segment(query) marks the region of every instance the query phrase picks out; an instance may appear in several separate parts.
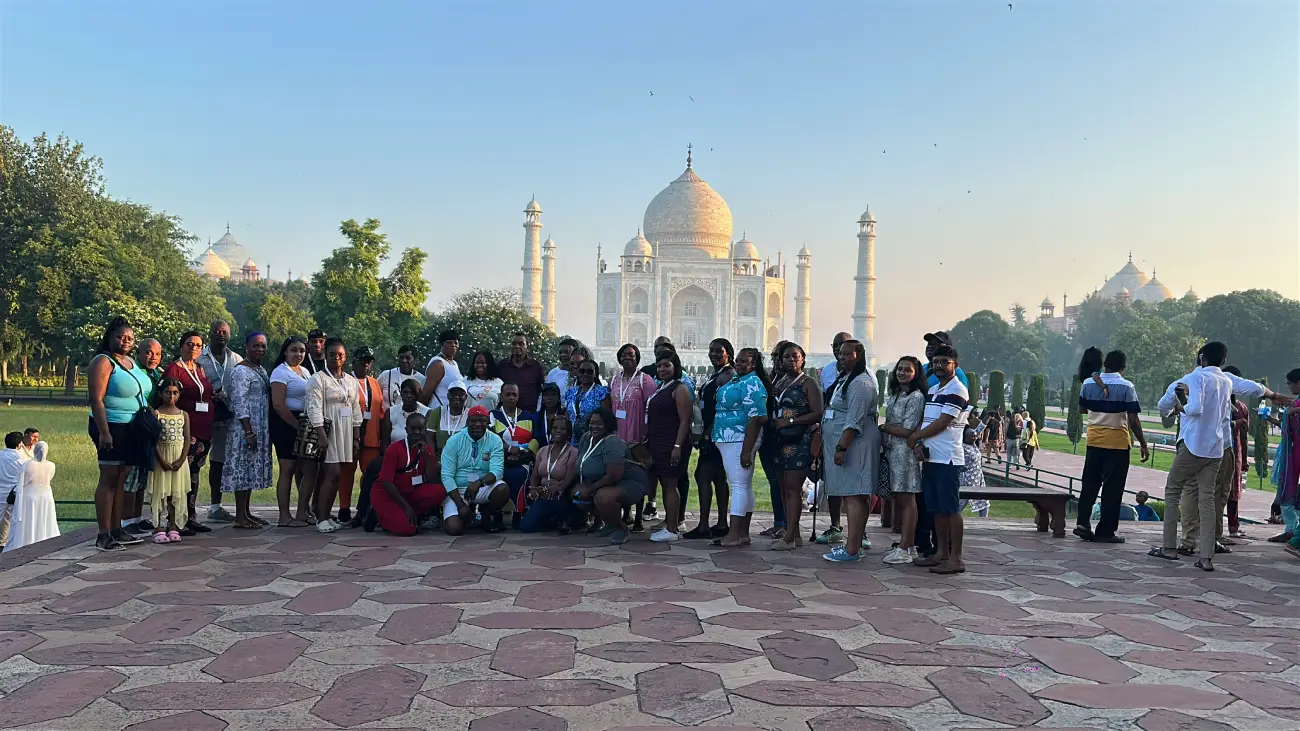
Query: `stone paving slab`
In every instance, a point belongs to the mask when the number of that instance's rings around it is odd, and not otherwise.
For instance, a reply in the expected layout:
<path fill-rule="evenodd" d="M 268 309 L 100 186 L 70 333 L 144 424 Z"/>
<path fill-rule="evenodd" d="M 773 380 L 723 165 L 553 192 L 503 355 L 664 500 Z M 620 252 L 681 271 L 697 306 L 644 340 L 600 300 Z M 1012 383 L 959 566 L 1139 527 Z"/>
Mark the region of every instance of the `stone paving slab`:
<path fill-rule="evenodd" d="M 749 548 L 722 550 L 697 541 L 652 545 L 642 533 L 621 547 L 584 536 L 506 534 L 399 538 L 351 530 L 323 536 L 300 529 L 235 533 L 224 527 L 175 547 L 147 544 L 116 555 L 97 554 L 86 541 L 51 542 L 47 552 L 0 557 L 0 729 L 23 731 L 194 731 L 370 728 L 571 731 L 697 727 L 794 731 L 912 731 L 969 728 L 1295 731 L 1300 714 L 1300 562 L 1274 545 L 1254 541 L 1217 561 L 1214 575 L 1144 557 L 1158 526 L 1123 526 L 1130 543 L 1112 548 L 1047 537 L 1021 522 L 991 522 L 970 529 L 969 572 L 940 578 L 916 567 L 883 565 L 879 548 L 857 565 L 827 565 L 818 546 L 776 554 L 760 538 Z M 886 547 L 892 536 L 873 525 L 872 540 Z"/>

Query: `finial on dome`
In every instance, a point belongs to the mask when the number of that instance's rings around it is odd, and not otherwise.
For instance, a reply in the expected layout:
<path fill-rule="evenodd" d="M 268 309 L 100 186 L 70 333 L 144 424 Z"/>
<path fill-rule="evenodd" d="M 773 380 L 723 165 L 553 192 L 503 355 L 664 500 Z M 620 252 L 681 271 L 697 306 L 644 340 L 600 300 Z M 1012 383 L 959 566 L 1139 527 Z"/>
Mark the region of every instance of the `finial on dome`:
<path fill-rule="evenodd" d="M 229 222 L 228 220 L 226 227 L 226 232 L 227 234 L 231 233 L 231 227 Z"/>
<path fill-rule="evenodd" d="M 692 165 L 692 144 L 688 143 L 687 165 L 687 169 L 691 169 Z"/>
<path fill-rule="evenodd" d="M 1128 262 L 1132 264 L 1133 258 L 1133 256 L 1131 250 L 1128 255 Z"/>

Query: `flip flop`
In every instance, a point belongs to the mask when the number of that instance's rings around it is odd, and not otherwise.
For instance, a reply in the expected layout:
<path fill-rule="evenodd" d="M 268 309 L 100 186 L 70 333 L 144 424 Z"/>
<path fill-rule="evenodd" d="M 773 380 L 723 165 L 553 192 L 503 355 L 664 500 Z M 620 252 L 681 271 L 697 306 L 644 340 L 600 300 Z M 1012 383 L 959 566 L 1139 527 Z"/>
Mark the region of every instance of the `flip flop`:
<path fill-rule="evenodd" d="M 308 524 L 297 519 L 293 519 L 287 523 L 277 523 L 277 528 L 297 528 L 306 527 Z"/>
<path fill-rule="evenodd" d="M 1195 567 L 1204 571 L 1211 572 L 1215 570 L 1212 565 L 1207 567 L 1204 563 L 1204 560 L 1198 559 L 1194 564 Z"/>
<path fill-rule="evenodd" d="M 1162 548 L 1158 547 L 1153 547 L 1147 552 L 1147 556 L 1169 561 L 1178 561 L 1179 559 L 1177 555 L 1173 556 L 1169 556 L 1163 552 Z"/>

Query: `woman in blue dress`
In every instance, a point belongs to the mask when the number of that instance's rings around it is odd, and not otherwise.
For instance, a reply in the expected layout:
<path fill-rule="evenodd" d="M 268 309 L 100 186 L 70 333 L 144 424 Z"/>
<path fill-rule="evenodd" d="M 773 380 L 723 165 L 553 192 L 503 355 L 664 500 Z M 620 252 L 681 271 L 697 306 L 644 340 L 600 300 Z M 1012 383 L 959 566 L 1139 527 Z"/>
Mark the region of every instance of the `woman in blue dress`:
<path fill-rule="evenodd" d="M 587 420 L 592 413 L 601 408 L 610 409 L 610 389 L 600 383 L 597 363 L 591 360 L 585 360 L 577 367 L 577 384 L 571 387 L 564 393 L 563 404 L 573 425 L 572 444 L 577 445 L 587 430 Z"/>

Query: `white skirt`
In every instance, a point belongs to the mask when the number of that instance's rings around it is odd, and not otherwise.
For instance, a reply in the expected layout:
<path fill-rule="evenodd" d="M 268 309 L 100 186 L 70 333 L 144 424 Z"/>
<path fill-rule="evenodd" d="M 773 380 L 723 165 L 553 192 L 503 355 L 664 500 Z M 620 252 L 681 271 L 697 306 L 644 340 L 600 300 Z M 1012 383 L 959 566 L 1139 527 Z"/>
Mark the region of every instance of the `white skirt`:
<path fill-rule="evenodd" d="M 60 536 L 53 493 L 48 487 L 44 488 L 28 486 L 11 507 L 12 513 L 9 537 L 3 549 L 8 551 Z"/>

